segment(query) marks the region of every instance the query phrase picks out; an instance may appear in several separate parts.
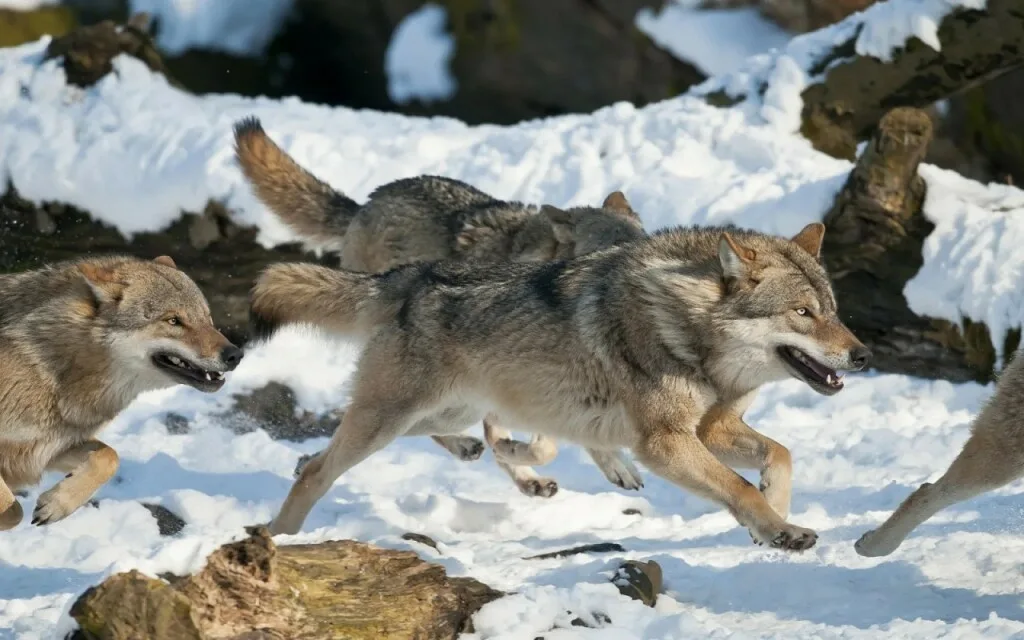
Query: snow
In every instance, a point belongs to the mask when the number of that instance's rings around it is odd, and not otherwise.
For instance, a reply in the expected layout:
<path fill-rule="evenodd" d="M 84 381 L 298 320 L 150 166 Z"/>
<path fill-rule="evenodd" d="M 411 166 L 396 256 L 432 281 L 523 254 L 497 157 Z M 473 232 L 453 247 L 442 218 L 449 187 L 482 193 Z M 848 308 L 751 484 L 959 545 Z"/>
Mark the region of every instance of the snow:
<path fill-rule="evenodd" d="M 1021 481 L 947 510 L 921 527 L 888 559 L 857 557 L 852 542 L 879 523 L 918 483 L 936 478 L 956 454 L 991 387 L 869 374 L 851 376 L 843 393 L 825 399 L 794 380 L 767 386 L 747 415 L 750 423 L 791 448 L 794 458 L 794 523 L 815 528 L 821 536 L 817 547 L 798 556 L 756 547 L 726 512 L 645 472 L 646 487 L 639 494 L 612 488 L 580 449 L 567 443 L 546 472 L 560 480 L 562 490 L 551 500 L 522 497 L 488 455 L 476 463 L 461 463 L 425 437 L 398 441 L 346 474 L 315 509 L 300 534 L 281 542 L 308 542 L 343 537 L 414 550 L 457 575 L 470 575 L 513 594 L 483 608 L 468 640 L 601 638 L 658 640 L 693 637 L 746 638 L 959 638 L 1024 636 L 1021 597 Z M 252 195 L 232 161 L 231 124 L 247 115 L 259 115 L 270 135 L 302 164 L 358 200 L 388 181 L 429 172 L 463 179 L 496 196 L 564 206 L 597 202 L 621 188 L 651 230 L 673 224 L 734 224 L 790 235 L 826 211 L 852 165 L 817 153 L 791 130 L 817 41 L 796 39 L 781 52 L 756 57 L 740 71 L 707 85 L 739 87 L 759 73 L 771 81 L 763 99 L 720 110 L 692 94 L 638 109 L 622 102 L 591 114 L 558 117 L 506 127 L 466 125 L 448 118 L 428 119 L 226 95 L 198 97 L 180 93 L 131 57 L 115 60 L 116 72 L 85 92 L 67 86 L 56 62 L 39 63 L 47 40 L 0 52 L 0 180 L 10 179 L 24 198 L 72 203 L 128 234 L 166 227 L 185 210 L 199 211 L 211 198 L 225 203 L 238 223 L 256 225 L 265 246 L 295 239 Z M 243 525 L 270 520 L 289 489 L 296 460 L 325 446 L 325 439 L 294 443 L 272 441 L 263 430 L 236 436 L 221 417 L 234 394 L 276 380 L 293 386 L 303 408 L 318 412 L 344 406 L 356 350 L 292 331 L 251 352 L 216 396 L 180 387 L 140 398 L 101 434 L 122 456 L 119 479 L 100 489 L 100 504 L 42 530 L 25 524 L 0 536 L 0 638 L 59 638 L 70 626 L 66 611 L 78 593 L 113 572 L 136 568 L 151 574 L 195 570 L 214 547 L 241 536 Z M 929 187 L 924 211 L 936 226 L 926 242 L 923 267 L 904 292 L 915 312 L 958 321 L 963 314 L 990 325 L 997 337 L 1021 321 L 1024 192 L 1006 185 L 982 185 L 926 165 L 920 172 Z M 609 581 L 621 559 L 655 560 L 663 567 L 667 592 L 653 609 L 619 596 Z M 620 542 L 627 552 L 525 561 L 526 556 L 598 541 Z M 189 522 L 180 537 L 163 539 L 142 501 L 161 503 Z M 165 425 L 169 411 L 190 419 L 191 431 L 172 435 Z M 438 540 L 439 552 L 399 539 L 409 530 Z M 934 2 L 911 3 L 910 8 L 934 19 Z M 23 502 L 27 507 L 58 478 L 50 477 Z M 577 615 L 600 628 L 572 626 Z M 855 21 L 876 20 L 869 9 Z"/>
<path fill-rule="evenodd" d="M 791 35 L 764 17 L 753 6 L 734 9 L 698 9 L 700 3 L 693 0 L 678 0 L 663 6 L 659 13 L 645 7 L 639 11 L 635 20 L 636 26 L 656 43 L 681 60 L 692 63 L 707 75 L 718 75 L 737 70 L 748 57 L 782 47 L 790 40 Z"/>
<path fill-rule="evenodd" d="M 171 55 L 178 55 L 190 49 L 206 49 L 242 56 L 259 56 L 278 32 L 292 6 L 293 0 L 130 0 L 131 13 L 148 12 L 158 23 L 157 43 L 163 51 Z"/>
<path fill-rule="evenodd" d="M 30 11 L 45 6 L 49 6 L 59 4 L 62 0 L 0 0 L 0 9 L 14 10 L 19 11 Z"/>
<path fill-rule="evenodd" d="M 449 99 L 456 91 L 457 83 L 450 70 L 450 62 L 455 52 L 455 42 L 453 37 L 445 31 L 447 18 L 446 10 L 437 4 L 427 3 L 404 18 L 396 27 L 385 54 L 385 69 L 388 79 L 388 95 L 393 102 L 403 105 L 417 99 L 423 102 L 442 101 Z"/>
<path fill-rule="evenodd" d="M 547 471 L 561 482 L 560 493 L 548 500 L 522 497 L 487 454 L 474 463 L 459 462 L 427 438 L 408 438 L 391 445 L 345 475 L 313 511 L 300 535 L 279 537 L 281 543 L 353 538 L 392 548 L 409 548 L 457 575 L 470 575 L 512 595 L 485 607 L 475 619 L 476 632 L 464 640 L 562 639 L 791 638 L 870 638 L 1006 637 L 1024 633 L 1019 578 L 1024 556 L 1019 501 L 1024 483 L 1017 483 L 944 512 L 924 525 L 889 559 L 864 559 L 854 553 L 853 541 L 881 521 L 916 484 L 939 475 L 967 438 L 969 423 L 992 388 L 890 375 L 853 375 L 841 394 L 827 399 L 794 380 L 767 386 L 747 415 L 749 422 L 791 448 L 794 458 L 794 522 L 815 528 L 821 537 L 816 548 L 798 556 L 756 547 L 726 512 L 645 472 L 646 487 L 638 494 L 613 488 L 578 447 L 566 444 Z M 297 443 L 270 440 L 263 430 L 236 436 L 218 415 L 230 406 L 232 395 L 277 379 L 295 388 L 301 407 L 318 412 L 345 405 L 356 349 L 297 331 L 288 331 L 249 352 L 222 392 L 211 396 L 184 387 L 145 395 L 105 429 L 102 436 L 122 457 L 118 478 L 99 491 L 99 508 L 84 508 L 66 520 L 42 529 L 24 524 L 0 537 L 0 638 L 58 638 L 50 629 L 68 630 L 66 609 L 81 590 L 114 572 L 135 567 L 149 574 L 196 570 L 215 546 L 242 536 L 244 525 L 269 520 L 285 497 L 298 456 L 323 448 L 326 438 Z M 653 610 L 619 595 L 609 581 L 623 559 L 654 560 L 663 567 L 666 589 Z M 601 540 L 620 543 L 627 552 L 527 561 L 523 557 Z M 160 502 L 189 523 L 178 538 L 159 537 L 154 519 L 138 502 Z M 164 424 L 170 411 L 187 417 L 192 425 L 188 434 L 171 435 Z M 435 538 L 441 551 L 399 539 L 408 530 Z M 575 618 L 609 620 L 594 630 L 569 624 Z M 30 507 L 45 484 L 22 502 Z"/>
<path fill-rule="evenodd" d="M 691 92 L 695 94 L 704 95 L 720 91 L 731 97 L 742 99 L 742 107 L 750 116 L 775 124 L 783 132 L 792 133 L 798 130 L 802 105 L 801 94 L 806 85 L 816 80 L 832 65 L 843 61 L 828 59 L 838 45 L 853 41 L 856 53 L 886 61 L 912 37 L 917 37 L 936 50 L 942 49 L 937 37 L 938 26 L 945 16 L 959 9 L 985 9 L 986 0 L 899 0 L 878 2 L 838 23 L 791 39 L 784 47 L 749 57 L 743 66 L 731 72 L 710 78 Z"/>

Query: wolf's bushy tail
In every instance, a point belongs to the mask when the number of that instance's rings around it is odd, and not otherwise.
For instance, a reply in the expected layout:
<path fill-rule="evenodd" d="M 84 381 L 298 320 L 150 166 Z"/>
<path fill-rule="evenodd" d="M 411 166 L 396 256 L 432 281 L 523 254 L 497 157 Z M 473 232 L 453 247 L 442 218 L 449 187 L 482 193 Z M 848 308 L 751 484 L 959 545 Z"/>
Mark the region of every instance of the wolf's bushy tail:
<path fill-rule="evenodd" d="M 239 165 L 257 197 L 276 215 L 306 242 L 327 248 L 337 248 L 359 206 L 356 202 L 336 190 L 299 165 L 269 137 L 256 117 L 247 117 L 234 124 L 235 151 Z"/>
<path fill-rule="evenodd" d="M 381 302 L 377 277 L 372 274 L 337 270 L 313 264 L 297 263 L 283 263 L 270 266 L 259 276 L 251 292 L 249 315 L 251 338 L 257 341 L 269 339 L 281 326 L 297 324 L 311 325 L 333 334 L 345 337 L 360 338 L 369 334 L 376 325 L 387 319 L 388 309 Z"/>

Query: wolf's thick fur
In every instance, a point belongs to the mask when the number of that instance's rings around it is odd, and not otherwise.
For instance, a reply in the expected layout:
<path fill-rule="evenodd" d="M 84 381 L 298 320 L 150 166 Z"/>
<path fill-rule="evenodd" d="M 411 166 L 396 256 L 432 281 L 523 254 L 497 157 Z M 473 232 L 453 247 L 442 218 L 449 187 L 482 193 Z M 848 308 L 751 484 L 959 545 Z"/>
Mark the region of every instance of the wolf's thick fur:
<path fill-rule="evenodd" d="M 571 260 L 532 264 L 422 263 L 401 267 L 380 275 L 366 275 L 309 265 L 277 265 L 264 272 L 253 289 L 251 312 L 267 329 L 290 323 L 310 323 L 367 341 L 354 378 L 351 403 L 329 446 L 305 466 L 270 529 L 276 533 L 296 533 L 312 507 L 339 475 L 401 435 L 457 434 L 491 411 L 521 428 L 566 439 L 600 452 L 629 448 L 655 473 L 728 508 L 757 541 L 788 549 L 806 549 L 816 542 L 815 532 L 785 522 L 790 502 L 791 461 L 787 448 L 749 428 L 740 418 L 762 383 L 794 376 L 826 395 L 843 388 L 836 370 L 862 368 L 871 354 L 837 318 L 835 300 L 819 255 L 824 226 L 812 223 L 791 240 L 735 229 L 677 229 Z M 761 491 L 725 465 L 761 469 Z"/>
<path fill-rule="evenodd" d="M 113 449 L 94 438 L 98 430 L 143 392 L 185 383 L 210 393 L 223 386 L 223 373 L 236 367 L 243 354 L 213 326 L 206 300 L 193 281 L 176 268 L 170 257 L 162 256 L 151 262 L 129 257 L 102 257 L 62 263 L 29 272 L 0 276 L 0 448 L 0 531 L 12 528 L 22 520 L 23 510 L 11 490 L 38 483 L 45 470 L 66 472 L 66 478 L 40 496 L 34 513 L 33 524 L 46 524 L 65 518 L 91 497 L 116 471 L 119 458 Z"/>
<path fill-rule="evenodd" d="M 1024 476 L 1024 395 L 1024 358 L 1019 353 L 1000 376 L 995 392 L 972 424 L 970 436 L 957 456 L 943 475 L 933 483 L 924 483 L 908 497 L 881 526 L 864 534 L 854 545 L 861 556 L 876 557 L 892 554 L 914 529 L 943 509 L 1005 485 Z"/>
<path fill-rule="evenodd" d="M 642 223 L 621 192 L 610 193 L 600 208 L 582 207 L 564 210 L 549 206 L 534 209 L 521 203 L 500 201 L 460 181 L 430 175 L 396 181 L 376 189 L 363 206 L 335 190 L 299 165 L 268 137 L 257 118 L 246 118 L 235 125 L 236 157 L 256 196 L 311 246 L 341 251 L 341 267 L 350 271 L 379 272 L 411 262 L 456 259 L 484 262 L 567 259 L 643 237 Z M 485 435 L 500 465 L 526 495 L 551 496 L 558 490 L 556 480 L 539 476 L 529 465 L 546 464 L 558 454 L 554 440 L 538 434 L 529 444 L 513 441 L 510 432 L 498 426 L 496 415 L 484 418 Z M 622 488 L 637 489 L 643 484 L 634 466 L 620 455 L 599 454 L 594 459 L 609 480 Z M 465 436 L 437 436 L 433 439 L 462 460 L 477 459 L 484 450 L 480 440 Z M 306 284 L 298 278 L 296 296 L 305 299 Z"/>

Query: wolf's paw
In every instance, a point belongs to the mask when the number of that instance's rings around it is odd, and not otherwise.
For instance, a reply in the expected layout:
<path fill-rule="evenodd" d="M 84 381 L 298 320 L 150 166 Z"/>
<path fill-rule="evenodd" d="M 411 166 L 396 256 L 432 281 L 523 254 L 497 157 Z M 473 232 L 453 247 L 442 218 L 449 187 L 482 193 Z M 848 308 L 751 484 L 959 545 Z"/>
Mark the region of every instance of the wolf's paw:
<path fill-rule="evenodd" d="M 766 538 L 756 535 L 752 531 L 751 535 L 755 543 L 759 545 L 767 544 L 772 547 L 789 551 L 803 551 L 812 548 L 816 543 L 819 536 L 812 530 L 786 523 L 782 529 L 774 532 Z"/>
<path fill-rule="evenodd" d="M 463 436 L 451 439 L 452 444 L 449 450 L 462 461 L 474 461 L 480 458 L 484 452 L 486 447 L 483 441 L 477 438 L 469 436 Z"/>
<path fill-rule="evenodd" d="M 78 509 L 81 503 L 73 498 L 60 483 L 40 495 L 33 513 L 31 524 L 40 526 L 54 523 L 65 518 Z"/>
<path fill-rule="evenodd" d="M 614 484 L 622 489 L 639 491 L 644 485 L 642 477 L 634 465 L 628 460 L 620 457 L 615 460 L 608 468 L 604 469 L 606 477 Z"/>
<path fill-rule="evenodd" d="M 860 537 L 855 543 L 855 550 L 860 556 L 867 557 L 880 557 L 889 555 L 898 548 L 899 543 L 893 544 L 885 539 L 878 529 L 874 529 L 867 532 Z"/>
<path fill-rule="evenodd" d="M 24 515 L 22 506 L 18 501 L 14 501 L 7 509 L 0 514 L 0 531 L 4 531 L 12 529 L 20 523 Z"/>
<path fill-rule="evenodd" d="M 520 481 L 517 485 L 521 492 L 526 495 L 532 497 L 542 497 L 546 498 L 554 496 L 559 489 L 557 481 L 552 478 L 537 477 Z"/>

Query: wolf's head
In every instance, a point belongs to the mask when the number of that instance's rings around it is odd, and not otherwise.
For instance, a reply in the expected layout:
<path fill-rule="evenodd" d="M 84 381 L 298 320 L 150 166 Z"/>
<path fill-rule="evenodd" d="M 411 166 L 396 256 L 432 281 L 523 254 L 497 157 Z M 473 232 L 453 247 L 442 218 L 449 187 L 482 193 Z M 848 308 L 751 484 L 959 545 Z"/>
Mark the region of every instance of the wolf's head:
<path fill-rule="evenodd" d="M 134 376 L 131 386 L 137 389 L 148 390 L 184 384 L 206 392 L 216 391 L 224 385 L 224 373 L 237 368 L 243 353 L 215 328 L 206 299 L 193 281 L 175 266 L 170 257 L 162 256 L 152 261 L 130 259 L 86 261 L 78 265 L 86 290 L 95 323 L 109 347 L 115 368 Z"/>
<path fill-rule="evenodd" d="M 789 240 L 757 234 L 721 232 L 717 249 L 724 294 L 714 315 L 722 331 L 723 344 L 732 352 L 735 364 L 762 370 L 762 374 L 774 378 L 791 376 L 803 381 L 820 394 L 833 395 L 843 388 L 842 371 L 863 369 L 872 354 L 838 318 L 836 302 L 827 274 L 820 261 L 820 252 L 825 226 L 813 222 Z"/>
<path fill-rule="evenodd" d="M 561 209 L 546 204 L 526 225 L 515 240 L 514 253 L 518 261 L 536 261 L 556 259 L 570 259 L 637 239 L 645 235 L 640 217 L 631 207 L 622 192 L 616 191 L 607 196 L 601 207 L 580 207 Z"/>

